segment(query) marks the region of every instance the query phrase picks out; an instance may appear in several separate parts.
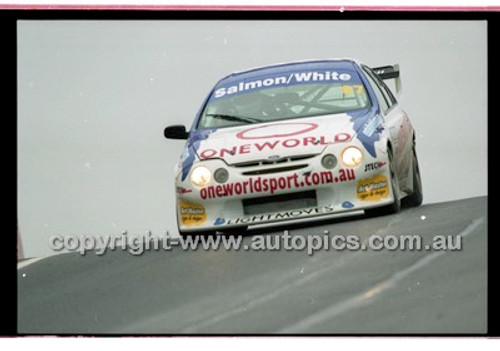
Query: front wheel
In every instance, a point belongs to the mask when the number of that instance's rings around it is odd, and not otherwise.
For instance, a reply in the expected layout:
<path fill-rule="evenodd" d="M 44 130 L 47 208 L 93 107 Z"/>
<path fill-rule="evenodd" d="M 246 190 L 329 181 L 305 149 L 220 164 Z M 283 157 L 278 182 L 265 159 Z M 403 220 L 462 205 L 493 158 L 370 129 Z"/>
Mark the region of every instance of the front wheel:
<path fill-rule="evenodd" d="M 411 194 L 406 197 L 403 201 L 405 206 L 412 207 L 416 207 L 421 205 L 423 201 L 422 185 L 418 160 L 416 153 L 415 145 L 414 144 L 412 152 L 413 156 L 412 162 L 413 190 Z"/>
<path fill-rule="evenodd" d="M 389 148 L 388 150 L 389 168 L 390 172 L 392 193 L 394 198 L 393 203 L 380 207 L 365 210 L 365 214 L 370 217 L 377 216 L 393 214 L 399 212 L 401 208 L 401 202 L 399 194 L 399 185 L 396 172 L 395 170 L 392 152 Z"/>

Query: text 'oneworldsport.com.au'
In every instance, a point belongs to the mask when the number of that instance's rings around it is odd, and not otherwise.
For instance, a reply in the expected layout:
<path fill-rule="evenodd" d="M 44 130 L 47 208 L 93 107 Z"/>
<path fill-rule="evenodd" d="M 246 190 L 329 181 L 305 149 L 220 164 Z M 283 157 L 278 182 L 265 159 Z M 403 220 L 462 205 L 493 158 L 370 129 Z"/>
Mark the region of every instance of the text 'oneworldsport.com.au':
<path fill-rule="evenodd" d="M 283 234 L 277 235 L 271 234 L 249 236 L 244 242 L 244 237 L 240 235 L 226 235 L 171 237 L 167 231 L 161 236 L 153 236 L 151 232 L 138 236 L 131 236 L 125 231 L 118 235 L 95 236 L 91 235 L 54 235 L 49 238 L 49 248 L 55 251 L 63 251 L 78 252 L 82 255 L 92 252 L 99 257 L 109 251 L 125 251 L 133 255 L 141 255 L 145 252 L 152 251 L 169 251 L 174 249 L 189 250 L 196 250 L 200 249 L 208 251 L 215 250 L 238 251 L 298 251 L 305 252 L 311 256 L 320 251 L 379 251 L 383 250 L 394 251 L 462 251 L 462 237 L 458 235 L 436 235 L 430 238 L 424 238 L 419 235 L 381 235 L 375 234 L 363 239 L 356 235 L 334 235 L 327 232 L 323 234 L 299 235 L 291 235 L 285 230 Z"/>

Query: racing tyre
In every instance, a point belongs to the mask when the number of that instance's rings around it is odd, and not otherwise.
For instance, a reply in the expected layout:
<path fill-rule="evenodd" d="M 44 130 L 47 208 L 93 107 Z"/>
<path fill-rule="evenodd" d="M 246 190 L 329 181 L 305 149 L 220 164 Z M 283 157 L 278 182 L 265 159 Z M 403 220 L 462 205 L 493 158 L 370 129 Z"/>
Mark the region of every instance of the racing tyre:
<path fill-rule="evenodd" d="M 389 148 L 388 151 L 389 167 L 391 179 L 391 186 L 394 199 L 393 203 L 388 205 L 376 208 L 370 209 L 365 210 L 365 214 L 369 217 L 385 215 L 393 214 L 399 212 L 401 208 L 401 202 L 399 194 L 399 185 L 397 175 L 395 171 L 392 152 Z"/>
<path fill-rule="evenodd" d="M 422 185 L 419 166 L 416 151 L 415 145 L 413 145 L 413 158 L 412 162 L 413 184 L 413 192 L 404 199 L 404 205 L 410 207 L 416 207 L 421 205 L 423 201 Z"/>

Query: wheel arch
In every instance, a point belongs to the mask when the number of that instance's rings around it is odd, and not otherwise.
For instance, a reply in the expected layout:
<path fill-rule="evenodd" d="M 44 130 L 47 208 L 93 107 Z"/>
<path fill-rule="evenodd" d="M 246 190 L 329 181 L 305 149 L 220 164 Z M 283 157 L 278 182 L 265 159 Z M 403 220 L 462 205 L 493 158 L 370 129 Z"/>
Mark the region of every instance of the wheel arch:
<path fill-rule="evenodd" d="M 389 138 L 388 140 L 387 138 L 386 146 L 388 151 L 389 151 L 389 149 L 392 154 L 393 155 L 394 155 L 393 150 L 392 143 Z"/>

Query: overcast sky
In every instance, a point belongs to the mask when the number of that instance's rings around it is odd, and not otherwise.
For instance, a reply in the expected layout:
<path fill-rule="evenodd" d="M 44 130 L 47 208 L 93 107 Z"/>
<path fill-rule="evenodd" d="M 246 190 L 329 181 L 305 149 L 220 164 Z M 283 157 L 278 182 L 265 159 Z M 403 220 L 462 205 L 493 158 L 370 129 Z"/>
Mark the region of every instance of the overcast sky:
<path fill-rule="evenodd" d="M 424 188 L 424 202 L 429 203 L 486 195 L 487 153 L 487 89 L 486 21 L 289 21 L 18 21 L 18 217 L 25 253 L 28 257 L 52 254 L 47 243 L 50 235 L 116 235 L 125 230 L 134 235 L 144 234 L 148 229 L 158 235 L 167 230 L 176 235 L 174 200 L 173 168 L 181 153 L 184 142 L 163 139 L 163 127 L 172 124 L 191 124 L 201 103 L 217 80 L 236 70 L 294 60 L 354 57 L 371 66 L 400 63 L 404 93 L 400 100 L 417 131 L 417 144 Z"/>

